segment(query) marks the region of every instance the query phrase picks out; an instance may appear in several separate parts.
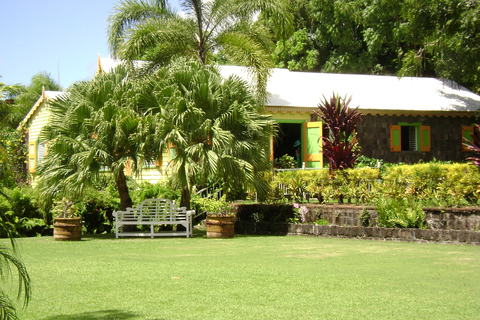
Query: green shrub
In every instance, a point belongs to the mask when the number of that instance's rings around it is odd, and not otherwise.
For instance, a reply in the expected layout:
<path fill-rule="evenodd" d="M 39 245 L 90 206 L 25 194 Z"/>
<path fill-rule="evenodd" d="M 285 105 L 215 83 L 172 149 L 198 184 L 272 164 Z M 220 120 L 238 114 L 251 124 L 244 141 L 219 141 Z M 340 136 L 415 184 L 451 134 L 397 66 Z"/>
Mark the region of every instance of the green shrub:
<path fill-rule="evenodd" d="M 171 184 L 164 182 L 155 183 L 145 182 L 139 183 L 133 183 L 129 190 L 132 190 L 131 195 L 132 200 L 134 204 L 140 204 L 143 200 L 151 198 L 162 198 L 166 199 L 179 201 L 181 194 L 179 190 L 172 189 Z"/>
<path fill-rule="evenodd" d="M 40 208 L 38 198 L 38 194 L 35 189 L 29 187 L 8 189 L 4 188 L 3 191 L 7 197 L 0 197 L 0 237 L 23 236 L 35 236 L 48 234 L 50 232 L 45 213 Z"/>
<path fill-rule="evenodd" d="M 343 202 L 344 199 L 349 202 L 369 202 L 377 190 L 380 188 L 378 179 L 379 177 L 379 169 L 374 168 L 364 167 L 364 168 L 340 170 L 330 174 L 328 170 L 324 169 L 316 170 L 306 170 L 286 171 L 278 172 L 273 180 L 274 186 L 279 194 L 278 185 L 283 185 L 293 201 L 300 202 L 308 201 L 308 198 L 304 198 L 304 194 L 312 197 L 318 199 L 320 203 L 324 202 L 335 201 Z"/>
<path fill-rule="evenodd" d="M 377 198 L 376 199 L 377 213 L 378 215 L 377 222 L 380 227 L 395 228 L 424 228 L 425 222 L 425 214 L 422 208 L 422 204 L 410 197 L 396 198 L 391 198 L 382 196 Z"/>
<path fill-rule="evenodd" d="M 293 157 L 287 154 L 284 155 L 278 158 L 274 159 L 274 167 L 280 169 L 289 169 L 296 168 L 297 164 L 297 163 Z"/>
<path fill-rule="evenodd" d="M 384 176 L 384 193 L 393 197 L 398 197 L 411 195 L 424 202 L 437 206 L 458 204 L 477 204 L 479 199 L 478 189 L 480 182 L 480 171 L 477 167 L 467 164 L 453 164 L 432 162 L 412 165 L 402 165 L 389 168 L 387 172 Z"/>
<path fill-rule="evenodd" d="M 112 213 L 120 208 L 120 201 L 117 194 L 113 194 L 107 190 L 98 190 L 94 188 L 88 188 L 82 200 L 76 201 L 80 209 L 80 214 L 82 218 L 84 232 L 91 234 L 111 233 L 113 226 L 113 218 Z"/>

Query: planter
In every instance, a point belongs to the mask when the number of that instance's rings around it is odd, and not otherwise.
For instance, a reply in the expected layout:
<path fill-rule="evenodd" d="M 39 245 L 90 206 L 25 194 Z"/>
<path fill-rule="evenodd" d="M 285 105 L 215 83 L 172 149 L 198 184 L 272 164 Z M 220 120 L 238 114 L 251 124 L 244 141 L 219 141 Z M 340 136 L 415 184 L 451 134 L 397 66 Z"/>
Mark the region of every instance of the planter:
<path fill-rule="evenodd" d="M 231 215 L 223 215 L 207 214 L 206 224 L 207 238 L 233 238 L 234 234 L 235 220 L 235 216 Z"/>
<path fill-rule="evenodd" d="M 76 217 L 74 218 L 55 218 L 53 226 L 54 226 L 54 239 L 62 241 L 76 241 L 81 240 L 82 232 L 82 217 Z"/>

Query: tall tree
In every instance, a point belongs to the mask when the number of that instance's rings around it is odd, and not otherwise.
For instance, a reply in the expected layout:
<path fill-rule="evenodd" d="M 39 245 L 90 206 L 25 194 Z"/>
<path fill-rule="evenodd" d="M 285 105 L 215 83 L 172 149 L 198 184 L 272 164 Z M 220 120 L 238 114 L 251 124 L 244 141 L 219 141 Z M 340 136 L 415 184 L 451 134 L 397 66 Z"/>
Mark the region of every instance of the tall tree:
<path fill-rule="evenodd" d="M 173 12 L 166 1 L 140 0 L 123 0 L 115 7 L 113 14 L 109 17 L 108 34 L 109 47 L 114 57 L 129 60 L 149 60 L 154 67 L 170 62 L 176 57 L 196 58 L 204 64 L 212 62 L 215 52 L 224 56 L 232 63 L 249 67 L 256 79 L 260 96 L 266 97 L 266 83 L 272 63 L 271 54 L 274 48 L 274 40 L 287 38 L 291 34 L 292 17 L 287 5 L 286 1 L 270 0 L 183 0 L 181 6 L 186 15 Z M 257 20 L 258 14 L 270 21 L 271 29 Z"/>
<path fill-rule="evenodd" d="M 277 43 L 276 61 L 278 66 L 285 66 L 292 69 L 350 73 L 379 74 L 395 74 L 399 76 L 425 76 L 451 79 L 476 92 L 480 92 L 480 78 L 477 71 L 480 66 L 480 32 L 480 22 L 477 18 L 480 12 L 480 1 L 462 0 L 427 0 L 423 1 L 409 0 L 327 0 L 297 1 L 291 0 L 293 8 L 295 28 L 294 36 L 290 41 Z M 317 62 L 312 61 L 317 56 Z"/>
<path fill-rule="evenodd" d="M 162 150 L 173 149 L 175 154 L 170 164 L 174 184 L 182 190 L 181 205 L 189 207 L 192 187 L 209 178 L 221 180 L 230 186 L 239 185 L 248 185 L 256 190 L 260 198 L 264 198 L 269 190 L 269 184 L 264 178 L 265 172 L 270 168 L 269 153 L 269 143 L 274 130 L 270 117 L 262 113 L 262 106 L 252 95 L 249 86 L 237 77 L 231 77 L 224 80 L 214 66 L 207 66 L 195 61 L 188 62 L 180 61 L 173 65 L 160 69 L 155 76 L 156 81 L 152 96 L 157 104 L 151 111 L 157 125 L 155 149 Z"/>
<path fill-rule="evenodd" d="M 142 124 L 143 113 L 141 99 L 143 81 L 132 79 L 133 70 L 129 71 L 126 66 L 120 65 L 111 72 L 98 75 L 94 80 L 76 83 L 70 88 L 68 92 L 51 102 L 52 118 L 50 123 L 42 131 L 41 140 L 48 142 L 48 152 L 38 170 L 40 192 L 49 200 L 56 194 L 74 198 L 80 197 L 85 186 L 98 178 L 101 172 L 113 174 L 119 193 L 122 211 L 132 206 L 124 170 L 128 167 L 136 173 L 144 160 L 142 152 L 145 147 L 145 128 Z"/>

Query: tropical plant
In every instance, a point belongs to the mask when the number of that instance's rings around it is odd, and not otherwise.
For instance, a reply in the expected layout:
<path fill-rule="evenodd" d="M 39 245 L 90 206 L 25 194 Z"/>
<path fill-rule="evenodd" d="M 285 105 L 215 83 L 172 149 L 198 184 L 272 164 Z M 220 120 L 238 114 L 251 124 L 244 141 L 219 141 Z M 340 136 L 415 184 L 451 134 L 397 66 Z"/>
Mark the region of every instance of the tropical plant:
<path fill-rule="evenodd" d="M 471 135 L 471 140 L 467 140 L 465 137 L 464 145 L 466 145 L 467 149 L 476 153 L 477 154 L 476 156 L 467 158 L 467 160 L 471 161 L 473 162 L 471 163 L 480 168 L 480 125 L 476 124 L 473 131 Z"/>
<path fill-rule="evenodd" d="M 273 67 L 271 56 L 276 39 L 285 39 L 290 35 L 292 19 L 286 1 L 262 0 L 185 0 L 180 3 L 184 14 L 174 12 L 165 0 L 150 1 L 124 0 L 115 6 L 113 13 L 109 18 L 108 31 L 108 42 L 112 55 L 122 59 L 151 61 L 150 66 L 164 65 L 179 56 L 198 59 L 204 64 L 211 63 L 216 53 L 227 58 L 230 63 L 247 66 L 254 73 L 260 93 L 265 97 L 266 82 L 269 68 Z M 272 19 L 268 21 L 272 28 L 268 28 L 257 18 L 259 12 L 264 19 Z"/>
<path fill-rule="evenodd" d="M 153 149 L 171 154 L 169 168 L 174 186 L 182 190 L 180 205 L 189 207 L 192 188 L 195 185 L 202 185 L 206 180 L 223 182 L 223 188 L 240 184 L 249 186 L 257 192 L 259 199 L 264 199 L 269 191 L 269 185 L 264 178 L 264 173 L 272 167 L 269 158 L 269 142 L 275 130 L 271 117 L 262 113 L 262 107 L 254 97 L 245 82 L 234 76 L 224 80 L 214 66 L 206 66 L 196 61 L 189 62 L 182 60 L 167 67 L 161 68 L 156 74 L 152 99 L 157 104 L 150 109 L 153 117 L 152 123 L 156 123 L 156 130 Z"/>
<path fill-rule="evenodd" d="M 18 292 L 17 299 L 23 299 L 24 302 L 23 307 L 27 306 L 31 296 L 31 282 L 30 277 L 24 264 L 16 254 L 16 244 L 13 237 L 17 235 L 17 231 L 15 227 L 14 223 L 10 222 L 4 210 L 3 205 L 0 201 L 0 219 L 3 221 L 0 224 L 0 234 L 6 237 L 10 238 L 12 248 L 11 249 L 5 246 L 0 246 L 0 273 L 2 276 L 2 280 L 8 279 L 8 276 L 12 276 L 12 265 L 17 272 L 18 282 Z M 14 320 L 18 319 L 13 301 L 7 295 L 7 290 L 0 288 L 0 320 Z M 8 202 L 7 207 L 12 205 L 11 201 Z"/>
<path fill-rule="evenodd" d="M 329 162 L 330 171 L 335 170 L 340 170 L 354 167 L 356 159 L 360 156 L 355 130 L 356 126 L 361 120 L 361 115 L 358 111 L 358 107 L 353 109 L 348 106 L 351 101 L 351 96 L 347 101 L 347 98 L 342 98 L 334 93 L 329 101 L 325 98 L 318 106 L 317 114 L 324 122 L 328 129 L 328 136 L 322 137 L 323 145 L 323 154 L 328 158 Z"/>
<path fill-rule="evenodd" d="M 383 196 L 379 196 L 375 202 L 377 206 L 376 210 L 378 215 L 377 222 L 380 227 L 395 228 L 419 228 L 421 229 L 425 227 L 425 215 L 420 202 L 413 199 L 405 197 L 399 198 L 391 198 Z"/>
<path fill-rule="evenodd" d="M 138 174 L 144 160 L 151 160 L 144 157 L 143 150 L 152 147 L 146 144 L 146 136 L 150 128 L 142 123 L 144 114 L 141 91 L 143 82 L 139 80 L 132 80 L 133 72 L 123 65 L 119 65 L 112 72 L 99 74 L 94 80 L 73 84 L 69 91 L 51 102 L 52 117 L 50 122 L 42 131 L 40 139 L 48 144 L 48 153 L 38 169 L 39 188 L 44 197 L 51 202 L 54 196 L 60 198 L 65 197 L 78 200 L 86 186 L 100 180 L 100 173 L 113 175 L 120 198 L 120 205 L 122 210 L 132 206 L 132 203 L 127 184 L 126 169 Z M 150 150 L 148 154 L 155 154 L 155 150 Z"/>

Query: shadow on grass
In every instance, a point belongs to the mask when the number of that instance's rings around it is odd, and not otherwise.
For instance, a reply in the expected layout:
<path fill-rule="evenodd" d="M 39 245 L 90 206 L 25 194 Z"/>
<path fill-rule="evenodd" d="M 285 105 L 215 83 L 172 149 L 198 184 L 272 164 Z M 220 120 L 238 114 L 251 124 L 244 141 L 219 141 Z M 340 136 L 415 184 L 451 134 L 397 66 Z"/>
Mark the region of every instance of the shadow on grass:
<path fill-rule="evenodd" d="M 121 320 L 127 320 L 134 319 L 139 317 L 139 315 L 134 313 L 117 310 L 100 310 L 102 311 L 85 312 L 69 315 L 56 315 L 41 319 L 44 320 L 60 320 L 58 319 L 65 320 L 114 320 L 112 319 Z M 160 317 L 155 320 L 162 320 Z"/>

